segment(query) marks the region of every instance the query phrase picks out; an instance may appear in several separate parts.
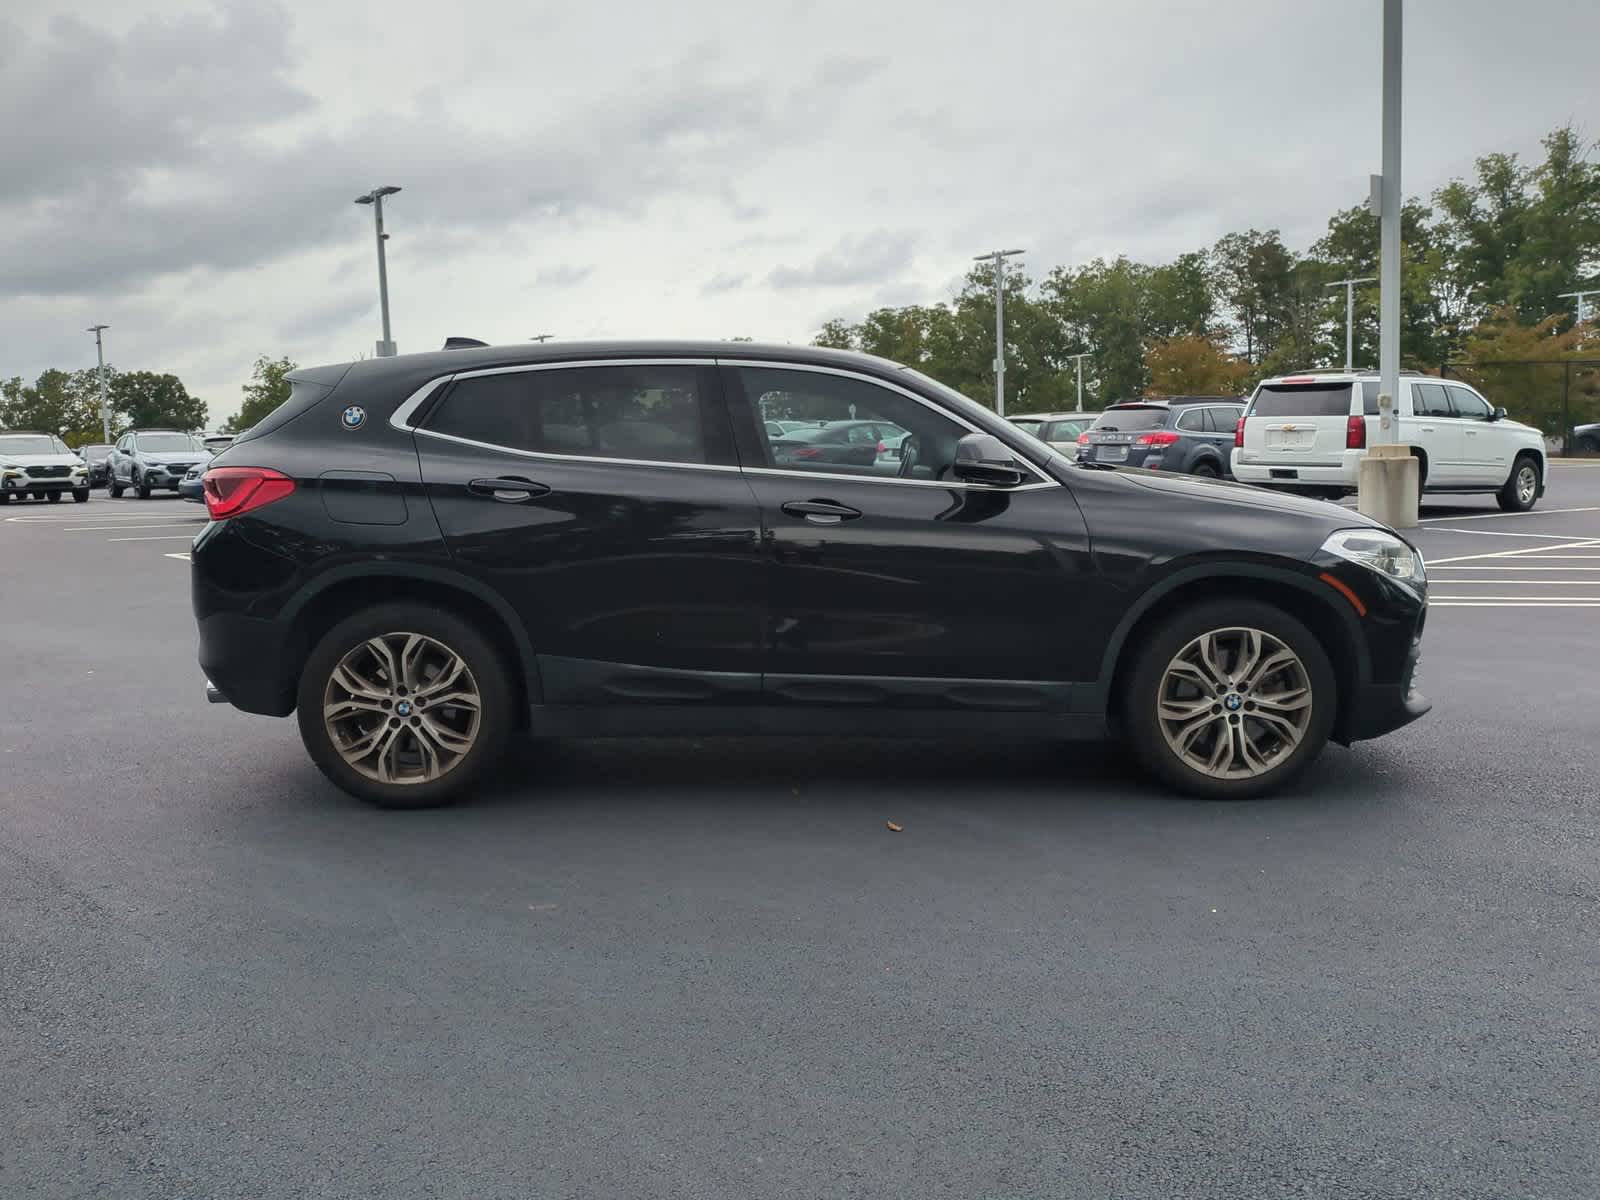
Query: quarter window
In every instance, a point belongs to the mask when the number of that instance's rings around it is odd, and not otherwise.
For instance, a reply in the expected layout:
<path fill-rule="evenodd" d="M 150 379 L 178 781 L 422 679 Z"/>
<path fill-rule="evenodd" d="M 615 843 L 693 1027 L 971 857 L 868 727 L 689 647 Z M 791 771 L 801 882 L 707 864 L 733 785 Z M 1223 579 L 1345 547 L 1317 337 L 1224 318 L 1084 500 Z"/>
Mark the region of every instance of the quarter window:
<path fill-rule="evenodd" d="M 956 445 L 967 429 L 912 397 L 856 378 L 814 371 L 758 367 L 733 367 L 752 408 L 759 413 L 783 413 L 825 420 L 817 427 L 796 429 L 782 438 L 769 438 L 769 464 L 781 469 L 894 478 L 949 479 Z M 909 464 L 901 457 L 910 445 Z"/>
<path fill-rule="evenodd" d="M 687 365 L 627 365 L 522 371 L 471 377 L 457 381 L 423 427 L 428 431 L 515 450 L 580 457 L 616 458 L 675 463 L 707 463 L 704 402 L 699 385 L 700 369 Z"/>
<path fill-rule="evenodd" d="M 1205 432 L 1205 410 L 1199 409 L 1188 409 L 1180 413 L 1176 422 L 1177 429 L 1189 432 Z"/>

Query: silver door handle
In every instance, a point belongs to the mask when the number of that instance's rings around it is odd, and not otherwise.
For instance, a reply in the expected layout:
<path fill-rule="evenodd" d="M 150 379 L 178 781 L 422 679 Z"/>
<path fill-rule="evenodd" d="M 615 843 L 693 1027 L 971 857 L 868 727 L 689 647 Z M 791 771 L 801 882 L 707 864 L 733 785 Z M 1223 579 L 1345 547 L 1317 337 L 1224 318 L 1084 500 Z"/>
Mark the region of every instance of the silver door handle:
<path fill-rule="evenodd" d="M 1426 426 L 1419 427 L 1419 432 L 1430 433 L 1437 432 L 1436 427 Z"/>

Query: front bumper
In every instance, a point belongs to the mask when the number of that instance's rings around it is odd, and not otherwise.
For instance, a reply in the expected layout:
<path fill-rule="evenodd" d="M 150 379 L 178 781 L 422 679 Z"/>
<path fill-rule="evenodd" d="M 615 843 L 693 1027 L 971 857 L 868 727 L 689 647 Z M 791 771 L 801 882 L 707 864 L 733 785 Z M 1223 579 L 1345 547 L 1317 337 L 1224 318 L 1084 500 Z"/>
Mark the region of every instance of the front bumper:
<path fill-rule="evenodd" d="M 6 493 L 25 494 L 86 490 L 90 485 L 85 476 L 76 477 L 56 477 L 44 479 L 9 477 L 0 480 L 0 490 Z"/>
<path fill-rule="evenodd" d="M 142 472 L 140 476 L 142 486 L 156 488 L 178 490 L 189 468 L 185 466 L 174 471 L 147 469 Z"/>

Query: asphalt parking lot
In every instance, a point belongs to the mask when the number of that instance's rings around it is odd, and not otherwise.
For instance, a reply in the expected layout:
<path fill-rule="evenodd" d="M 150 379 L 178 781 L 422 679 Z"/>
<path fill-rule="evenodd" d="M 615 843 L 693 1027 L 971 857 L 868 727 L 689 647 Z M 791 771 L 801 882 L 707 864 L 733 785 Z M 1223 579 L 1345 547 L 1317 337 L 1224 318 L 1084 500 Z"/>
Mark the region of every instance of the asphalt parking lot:
<path fill-rule="evenodd" d="M 204 513 L 172 498 L 0 509 L 4 643 L 0 695 L 0 1197 L 229 1197 L 1591 1197 L 1600 1192 L 1600 638 L 1600 464 L 1558 465 L 1538 511 L 1509 517 L 1480 497 L 1424 511 L 1432 603 L 1421 671 L 1432 714 L 1387 739 L 1329 751 L 1288 795 L 1240 805 L 1176 800 L 1127 770 L 1113 748 L 872 742 L 579 742 L 523 748 L 498 787 L 467 807 L 411 814 L 370 811 L 327 785 L 305 758 L 293 725 L 205 704 L 188 607 L 186 548 Z"/>

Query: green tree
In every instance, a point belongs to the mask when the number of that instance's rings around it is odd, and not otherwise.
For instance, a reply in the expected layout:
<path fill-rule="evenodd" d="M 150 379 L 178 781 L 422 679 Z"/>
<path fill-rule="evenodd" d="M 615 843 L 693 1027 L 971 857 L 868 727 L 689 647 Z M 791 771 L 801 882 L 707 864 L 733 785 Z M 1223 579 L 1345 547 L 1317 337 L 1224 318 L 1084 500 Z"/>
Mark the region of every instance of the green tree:
<path fill-rule="evenodd" d="M 54 433 L 74 445 L 99 439 L 101 432 L 97 370 L 89 369 L 69 373 L 53 368 L 42 372 L 31 386 L 24 385 L 19 376 L 9 380 L 0 391 L 0 427 Z"/>
<path fill-rule="evenodd" d="M 117 373 L 109 388 L 112 405 L 119 417 L 119 426 L 135 428 L 169 428 L 188 432 L 203 429 L 206 423 L 207 409 L 205 403 L 190 395 L 180 379 L 174 373 L 158 374 L 149 370 Z"/>
<path fill-rule="evenodd" d="M 238 414 L 227 423 L 224 432 L 241 432 L 250 428 L 289 398 L 292 387 L 287 378 L 298 366 L 287 357 L 275 359 L 262 355 L 255 361 L 251 380 L 242 387 L 244 399 Z"/>

